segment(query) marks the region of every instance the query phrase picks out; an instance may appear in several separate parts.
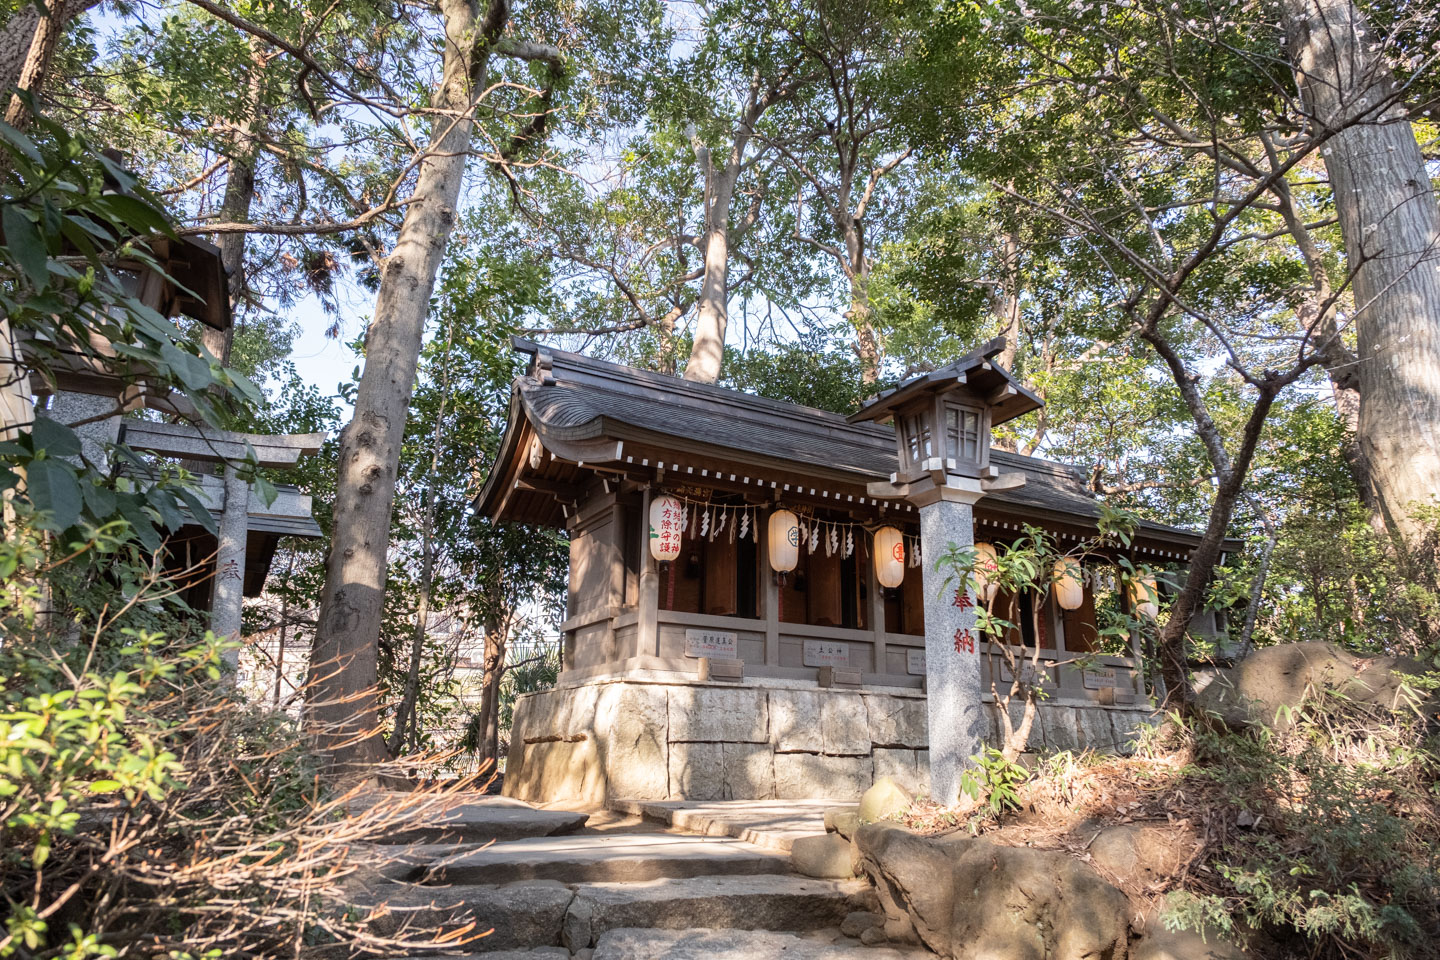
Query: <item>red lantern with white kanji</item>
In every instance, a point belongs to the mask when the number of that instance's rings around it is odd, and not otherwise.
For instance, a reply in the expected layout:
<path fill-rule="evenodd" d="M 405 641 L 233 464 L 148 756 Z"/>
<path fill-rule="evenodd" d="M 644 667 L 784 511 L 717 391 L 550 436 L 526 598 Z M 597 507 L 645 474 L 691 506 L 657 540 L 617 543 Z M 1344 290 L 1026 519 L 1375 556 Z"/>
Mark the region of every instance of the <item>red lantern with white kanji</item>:
<path fill-rule="evenodd" d="M 662 494 L 651 501 L 649 519 L 649 543 L 652 556 L 657 560 L 663 562 L 673 561 L 680 554 L 682 537 L 685 522 L 683 505 L 676 497 Z"/>

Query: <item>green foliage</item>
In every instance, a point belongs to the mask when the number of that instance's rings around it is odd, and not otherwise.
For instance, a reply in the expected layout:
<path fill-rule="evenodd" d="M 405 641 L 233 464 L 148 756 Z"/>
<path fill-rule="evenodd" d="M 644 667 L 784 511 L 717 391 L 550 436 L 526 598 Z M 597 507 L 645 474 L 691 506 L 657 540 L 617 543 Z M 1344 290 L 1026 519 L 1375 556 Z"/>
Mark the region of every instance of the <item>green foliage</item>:
<path fill-rule="evenodd" d="M 1170 894 L 1166 924 L 1228 935 L 1269 937 L 1280 943 L 1299 941 L 1306 956 L 1351 956 L 1426 957 L 1440 922 L 1440 797 L 1435 788 L 1440 762 L 1423 717 L 1407 710 L 1394 714 L 1331 694 L 1286 712 L 1283 728 L 1241 735 L 1199 729 L 1194 732 L 1196 762 L 1186 770 L 1187 781 L 1216 802 L 1226 825 L 1209 857 L 1213 880 Z"/>
<path fill-rule="evenodd" d="M 1021 804 L 1018 788 L 1031 777 L 1031 773 L 1024 767 L 1006 757 L 1002 751 L 988 746 L 982 754 L 970 757 L 973 765 L 962 773 L 960 785 L 961 792 L 975 800 L 984 802 L 991 816 L 997 816 L 1009 809 L 1018 809 Z"/>

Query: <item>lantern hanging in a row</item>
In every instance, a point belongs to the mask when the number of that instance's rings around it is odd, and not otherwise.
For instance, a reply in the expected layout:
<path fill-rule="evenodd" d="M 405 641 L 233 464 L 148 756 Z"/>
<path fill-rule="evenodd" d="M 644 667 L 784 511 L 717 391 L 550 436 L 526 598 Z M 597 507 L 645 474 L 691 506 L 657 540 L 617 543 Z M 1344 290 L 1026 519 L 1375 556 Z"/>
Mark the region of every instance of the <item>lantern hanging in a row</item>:
<path fill-rule="evenodd" d="M 1072 557 L 1063 557 L 1055 562 L 1052 572 L 1054 595 L 1059 606 L 1066 610 L 1075 610 L 1081 607 L 1084 601 L 1084 584 L 1082 568 L 1078 560 Z"/>
<path fill-rule="evenodd" d="M 1159 615 L 1157 579 L 1152 576 L 1145 576 L 1131 579 L 1127 589 L 1131 606 L 1136 615 L 1148 619 L 1154 619 Z"/>
<path fill-rule="evenodd" d="M 657 561 L 666 562 L 673 561 L 681 551 L 682 535 L 685 523 L 684 507 L 676 497 L 662 494 L 651 501 L 649 517 L 649 542 L 651 554 Z"/>
<path fill-rule="evenodd" d="M 977 597 L 988 605 L 994 598 L 998 590 L 998 584 L 992 581 L 991 577 L 998 571 L 998 556 L 994 546 L 987 542 L 974 543 L 975 560 L 973 572 L 977 590 Z"/>
<path fill-rule="evenodd" d="M 786 573 L 795 569 L 799 558 L 800 534 L 798 518 L 792 511 L 781 509 L 773 512 L 770 517 L 768 531 L 770 565 L 777 573 Z"/>
<path fill-rule="evenodd" d="M 905 571 L 905 550 L 903 536 L 900 530 L 892 526 L 885 526 L 876 531 L 874 535 L 874 549 L 873 553 L 876 577 L 882 587 L 889 588 L 899 587 L 903 582 Z"/>

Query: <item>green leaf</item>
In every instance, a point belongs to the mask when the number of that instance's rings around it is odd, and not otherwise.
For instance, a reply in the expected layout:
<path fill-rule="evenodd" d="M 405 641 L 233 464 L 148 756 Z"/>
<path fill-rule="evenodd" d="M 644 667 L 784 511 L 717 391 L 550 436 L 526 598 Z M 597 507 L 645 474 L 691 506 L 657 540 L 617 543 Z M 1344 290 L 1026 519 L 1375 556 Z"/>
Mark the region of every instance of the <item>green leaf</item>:
<path fill-rule="evenodd" d="M 166 528 L 172 532 L 178 530 L 184 523 L 184 518 L 177 507 L 175 498 L 170 491 L 158 486 L 153 486 L 147 491 L 146 498 L 147 502 L 159 513 Z"/>
<path fill-rule="evenodd" d="M 116 498 L 116 506 L 118 511 L 130 525 L 135 536 L 147 550 L 158 550 L 162 543 L 153 523 L 143 510 L 141 497 L 134 494 L 119 494 Z"/>
<path fill-rule="evenodd" d="M 93 207 L 119 225 L 125 226 L 138 233 L 148 233 L 153 232 L 173 236 L 173 230 L 164 216 L 153 207 L 134 197 L 121 194 L 111 194 L 95 200 Z"/>
<path fill-rule="evenodd" d="M 82 491 L 86 507 L 94 518 L 102 521 L 108 519 L 115 513 L 116 507 L 115 491 L 107 487 L 92 483 L 82 483 Z"/>
<path fill-rule="evenodd" d="M 37 291 L 43 291 L 49 284 L 48 255 L 44 243 L 36 227 L 17 205 L 7 203 L 0 214 L 0 225 L 4 228 L 6 246 L 15 260 Z"/>
<path fill-rule="evenodd" d="M 210 533 L 214 534 L 218 532 L 218 527 L 212 514 L 192 491 L 183 487 L 174 489 L 175 495 L 185 504 L 194 520 L 206 529 Z"/>
<path fill-rule="evenodd" d="M 33 461 L 27 466 L 27 487 L 30 500 L 37 510 L 46 512 L 50 515 L 48 523 L 42 524 L 44 528 L 58 531 L 63 530 L 74 524 L 79 517 L 83 504 L 82 493 L 72 467 L 64 461 L 47 458 Z"/>
<path fill-rule="evenodd" d="M 267 508 L 272 505 L 277 497 L 278 493 L 272 484 L 262 476 L 257 474 L 254 481 L 253 488 L 256 495 Z"/>
<path fill-rule="evenodd" d="M 42 163 L 43 159 L 40 153 L 32 141 L 18 130 L 0 120 L 0 138 L 2 138 L 28 159 L 36 163 Z"/>
<path fill-rule="evenodd" d="M 37 416 L 32 427 L 32 442 L 36 452 L 43 450 L 51 457 L 67 457 L 80 456 L 82 452 L 80 440 L 70 427 L 46 416 Z"/>

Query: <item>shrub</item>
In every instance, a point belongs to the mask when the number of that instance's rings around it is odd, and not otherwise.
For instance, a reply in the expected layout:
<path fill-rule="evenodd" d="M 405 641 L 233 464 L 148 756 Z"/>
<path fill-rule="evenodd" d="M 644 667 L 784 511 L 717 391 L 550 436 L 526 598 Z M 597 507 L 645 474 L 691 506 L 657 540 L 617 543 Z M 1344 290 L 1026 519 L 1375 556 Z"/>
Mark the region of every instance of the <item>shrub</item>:
<path fill-rule="evenodd" d="M 1188 785 L 1210 794 L 1208 872 L 1195 874 L 1183 890 L 1170 894 L 1168 916 L 1170 924 L 1242 934 L 1252 930 L 1270 935 L 1305 957 L 1417 957 L 1430 955 L 1440 932 L 1440 757 L 1419 713 L 1394 713 L 1329 693 L 1285 714 L 1283 728 L 1242 734 L 1195 729 L 1196 762 L 1184 771 Z"/>

